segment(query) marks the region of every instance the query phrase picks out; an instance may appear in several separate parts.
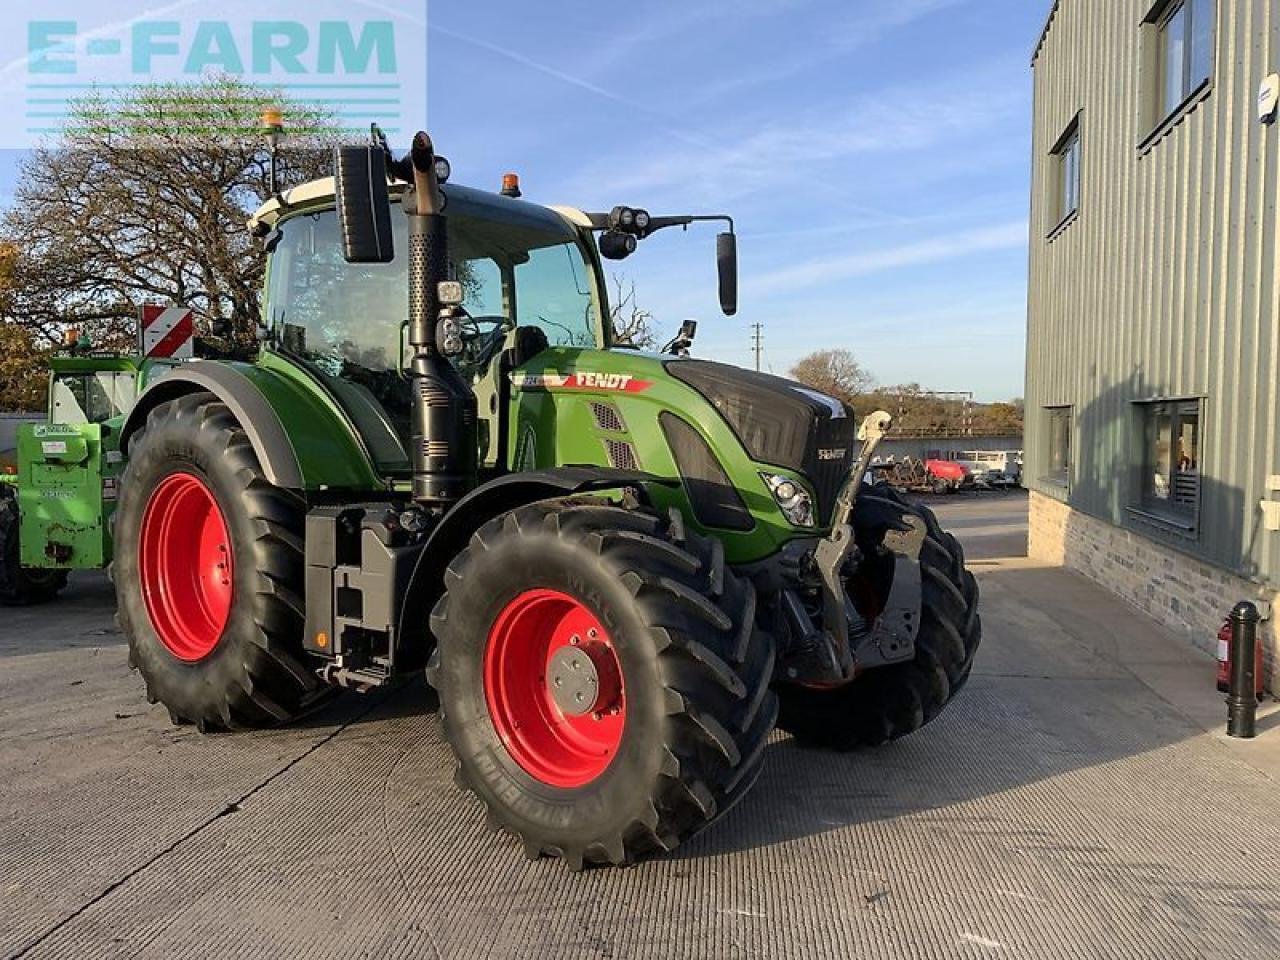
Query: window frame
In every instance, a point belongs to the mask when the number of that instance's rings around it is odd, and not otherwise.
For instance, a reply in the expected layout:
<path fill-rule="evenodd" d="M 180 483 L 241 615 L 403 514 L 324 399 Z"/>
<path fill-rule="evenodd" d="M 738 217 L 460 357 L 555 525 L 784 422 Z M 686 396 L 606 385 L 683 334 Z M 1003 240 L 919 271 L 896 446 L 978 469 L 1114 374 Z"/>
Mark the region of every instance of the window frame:
<path fill-rule="evenodd" d="M 1052 175 L 1049 187 L 1050 192 L 1049 209 L 1054 213 L 1050 218 L 1053 224 L 1046 237 L 1052 240 L 1071 222 L 1079 215 L 1082 203 L 1083 183 L 1083 141 L 1081 125 L 1082 112 L 1078 112 L 1066 126 L 1050 151 Z M 1075 202 L 1068 209 L 1068 196 Z"/>
<path fill-rule="evenodd" d="M 1071 485 L 1074 442 L 1074 406 L 1067 404 L 1044 406 L 1046 444 L 1042 462 L 1041 481 L 1063 490 L 1069 490 Z M 1065 441 L 1065 447 L 1061 452 L 1062 468 L 1055 468 L 1055 463 L 1059 460 L 1057 445 L 1058 436 L 1054 425 L 1059 421 L 1065 421 L 1065 427 L 1060 438 Z"/>
<path fill-rule="evenodd" d="M 1198 534 L 1203 495 L 1205 444 L 1205 402 L 1203 397 L 1178 397 L 1138 401 L 1134 403 L 1140 442 L 1137 446 L 1141 457 L 1135 465 L 1138 472 L 1137 488 L 1130 511 L 1142 517 L 1189 534 Z M 1156 420 L 1161 417 L 1169 418 L 1168 480 L 1169 492 L 1167 497 L 1160 498 L 1155 491 L 1155 477 L 1160 465 L 1159 438 L 1153 431 L 1159 430 Z M 1180 470 L 1174 463 L 1174 447 L 1185 423 L 1193 418 L 1195 422 L 1195 470 Z M 1186 506 L 1178 506 L 1178 486 L 1188 484 L 1188 477 L 1194 481 L 1194 490 Z"/>
<path fill-rule="evenodd" d="M 1141 23 L 1146 37 L 1143 63 L 1152 76 L 1146 85 L 1145 128 L 1149 131 L 1139 144 L 1139 150 L 1144 152 L 1155 144 L 1211 91 L 1217 64 L 1218 16 L 1218 0 L 1157 0 Z M 1168 80 L 1166 48 L 1169 26 L 1180 12 L 1185 13 L 1181 72 L 1180 97 L 1174 104 L 1167 101 Z M 1207 53 L 1207 69 L 1204 76 L 1196 78 L 1196 30 L 1198 9 L 1201 14 L 1207 13 L 1210 22 Z M 1206 8 L 1200 9 L 1200 3 L 1208 4 Z"/>

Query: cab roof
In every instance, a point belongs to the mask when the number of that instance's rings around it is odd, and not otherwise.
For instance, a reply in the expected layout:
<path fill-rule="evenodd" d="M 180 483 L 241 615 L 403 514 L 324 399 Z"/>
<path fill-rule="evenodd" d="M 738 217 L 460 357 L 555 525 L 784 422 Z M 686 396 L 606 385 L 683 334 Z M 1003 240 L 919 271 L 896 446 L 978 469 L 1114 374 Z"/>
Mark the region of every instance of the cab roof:
<path fill-rule="evenodd" d="M 547 207 L 484 190 L 449 183 L 440 189 L 450 203 L 455 203 L 473 213 L 481 213 L 487 209 L 495 217 L 519 219 L 532 224 L 562 231 L 566 226 L 590 228 L 591 222 L 583 211 L 569 207 Z M 269 200 L 258 209 L 247 222 L 251 232 L 264 227 L 271 229 L 292 212 L 312 207 L 332 205 L 336 191 L 334 177 L 328 177 L 298 185 Z M 396 182 L 388 186 L 393 198 L 401 196 L 407 191 L 407 184 Z"/>

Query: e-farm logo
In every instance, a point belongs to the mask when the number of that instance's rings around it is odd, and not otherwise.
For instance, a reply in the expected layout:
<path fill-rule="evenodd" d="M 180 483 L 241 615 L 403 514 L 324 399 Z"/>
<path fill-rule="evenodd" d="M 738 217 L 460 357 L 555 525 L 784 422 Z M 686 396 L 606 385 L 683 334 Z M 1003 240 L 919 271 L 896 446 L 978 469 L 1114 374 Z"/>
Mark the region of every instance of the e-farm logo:
<path fill-rule="evenodd" d="M 45 0 L 0 37 L 0 148 L 23 148 L 62 130 L 76 101 L 94 93 L 111 95 L 154 83 L 191 83 L 210 76 L 228 76 L 281 91 L 289 102 L 320 110 L 351 134 L 366 133 L 374 120 L 393 136 L 426 125 L 427 0 L 311 0 L 265 4 L 258 0 L 223 0 L 217 4 L 194 0 L 159 3 L 155 0 Z"/>

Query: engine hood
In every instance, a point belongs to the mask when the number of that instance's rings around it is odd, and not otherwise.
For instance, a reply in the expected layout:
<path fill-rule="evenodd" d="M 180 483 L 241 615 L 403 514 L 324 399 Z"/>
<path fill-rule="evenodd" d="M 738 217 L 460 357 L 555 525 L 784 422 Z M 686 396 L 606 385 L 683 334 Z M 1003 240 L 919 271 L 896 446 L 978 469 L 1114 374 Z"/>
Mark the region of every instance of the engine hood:
<path fill-rule="evenodd" d="M 665 366 L 670 375 L 703 395 L 723 418 L 755 461 L 791 469 L 808 475 L 823 500 L 833 480 L 836 487 L 852 460 L 856 429 L 851 409 L 843 402 L 783 378 L 704 360 L 672 359 Z"/>

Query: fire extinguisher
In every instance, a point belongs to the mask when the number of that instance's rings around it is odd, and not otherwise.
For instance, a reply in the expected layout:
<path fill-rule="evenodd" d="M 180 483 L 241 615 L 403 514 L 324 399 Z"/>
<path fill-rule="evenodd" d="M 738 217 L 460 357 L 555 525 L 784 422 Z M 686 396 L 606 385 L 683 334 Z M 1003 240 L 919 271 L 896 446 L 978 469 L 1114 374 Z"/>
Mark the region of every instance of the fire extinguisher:
<path fill-rule="evenodd" d="M 1231 621 L 1228 619 L 1220 630 L 1218 636 L 1217 671 L 1217 689 L 1224 693 L 1229 692 L 1231 669 L 1230 655 L 1231 645 Z M 1264 695 L 1264 666 L 1263 645 L 1260 641 L 1255 648 L 1255 670 L 1256 694 L 1260 701 Z"/>

